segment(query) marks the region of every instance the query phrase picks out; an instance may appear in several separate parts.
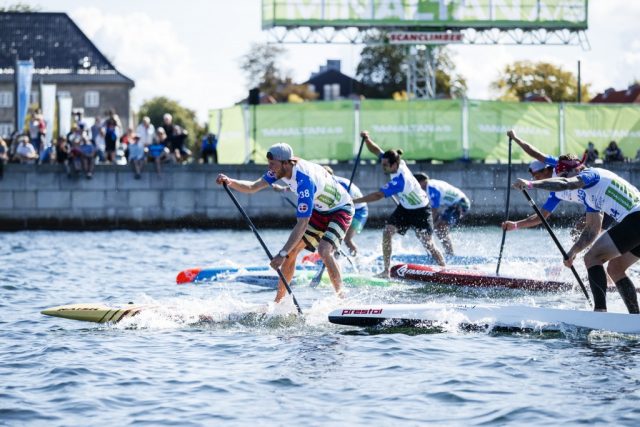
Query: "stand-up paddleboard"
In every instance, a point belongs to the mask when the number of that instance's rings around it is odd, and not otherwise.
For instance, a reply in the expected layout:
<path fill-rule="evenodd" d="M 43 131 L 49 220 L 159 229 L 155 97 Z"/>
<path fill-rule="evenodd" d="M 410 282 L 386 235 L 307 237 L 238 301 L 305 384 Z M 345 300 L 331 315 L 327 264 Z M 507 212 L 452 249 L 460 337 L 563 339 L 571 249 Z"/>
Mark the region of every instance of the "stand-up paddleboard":
<path fill-rule="evenodd" d="M 68 319 L 100 323 L 118 322 L 126 318 L 132 317 L 140 313 L 146 307 L 142 305 L 129 304 L 119 307 L 110 307 L 103 304 L 95 303 L 82 303 L 55 307 L 44 310 L 40 312 L 45 315 Z"/>
<path fill-rule="evenodd" d="M 200 268 L 191 268 L 179 272 L 176 278 L 176 283 L 179 284 L 194 283 L 206 281 L 214 281 L 227 276 L 242 272 L 265 272 L 274 271 L 267 265 L 260 266 L 255 266 L 237 267 L 229 266 Z M 317 270 L 318 266 L 308 265 L 299 265 L 295 267 L 297 271 Z"/>
<path fill-rule="evenodd" d="M 499 331 L 549 331 L 562 332 L 567 326 L 591 330 L 600 330 L 625 334 L 640 334 L 640 315 L 546 308 L 523 306 L 462 306 L 431 304 L 372 304 L 357 306 L 347 306 L 332 311 L 328 317 L 330 322 L 335 324 L 364 327 L 384 326 L 419 327 L 431 328 L 451 324 L 463 329 L 487 329 Z"/>
<path fill-rule="evenodd" d="M 454 269 L 416 264 L 400 264 L 392 267 L 390 271 L 390 276 L 395 279 L 421 282 L 474 287 L 491 288 L 495 287 L 499 288 L 518 289 L 533 291 L 564 291 L 572 289 L 572 285 L 568 283 L 549 280 L 539 280 L 506 276 L 498 276 L 491 273 L 481 272 L 470 270 Z"/>
<path fill-rule="evenodd" d="M 230 275 L 229 280 L 252 285 L 276 289 L 279 278 L 275 273 L 265 272 L 251 272 L 244 274 Z M 386 287 L 400 283 L 397 281 L 393 281 L 388 279 L 378 278 L 360 274 L 344 273 L 342 275 L 343 284 L 349 287 L 369 286 Z M 316 275 L 317 271 L 301 271 L 296 273 L 295 277 L 291 282 L 291 286 L 304 286 L 309 285 L 312 279 Z M 321 277 L 320 285 L 332 285 L 327 273 Z"/>

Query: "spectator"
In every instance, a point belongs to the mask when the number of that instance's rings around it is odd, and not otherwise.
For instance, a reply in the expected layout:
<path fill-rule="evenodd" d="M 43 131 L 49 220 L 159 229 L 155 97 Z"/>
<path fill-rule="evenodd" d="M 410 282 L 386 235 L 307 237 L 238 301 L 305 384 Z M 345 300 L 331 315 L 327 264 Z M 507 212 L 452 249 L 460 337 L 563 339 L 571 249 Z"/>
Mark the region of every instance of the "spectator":
<path fill-rule="evenodd" d="M 116 113 L 111 110 L 107 112 L 107 118 L 104 123 L 105 133 L 105 147 L 106 161 L 112 163 L 116 164 L 116 153 L 118 138 L 118 136 L 120 133 L 121 126 L 119 118 Z"/>
<path fill-rule="evenodd" d="M 82 137 L 80 140 L 80 154 L 82 169 L 87 179 L 92 179 L 92 175 L 94 170 L 95 164 L 96 149 L 92 143 L 86 138 Z"/>
<path fill-rule="evenodd" d="M 91 136 L 91 140 L 97 147 L 97 143 L 96 139 L 98 136 L 100 132 L 100 130 L 103 126 L 100 116 L 96 116 L 93 124 L 90 129 Z"/>
<path fill-rule="evenodd" d="M 640 150 L 639 148 L 636 154 L 635 159 L 636 162 L 640 162 Z"/>
<path fill-rule="evenodd" d="M 28 136 L 21 136 L 19 139 L 19 144 L 16 150 L 16 156 L 20 163 L 27 164 L 35 164 L 36 160 L 38 159 L 38 155 L 34 147 L 30 142 Z"/>
<path fill-rule="evenodd" d="M 188 134 L 187 130 L 176 125 L 173 127 L 174 133 L 172 140 L 171 138 L 170 146 L 170 150 L 172 158 L 175 162 L 180 163 L 187 162 L 190 158 L 192 153 L 186 146 L 186 142 Z"/>
<path fill-rule="evenodd" d="M 202 139 L 201 148 L 201 159 L 204 164 L 210 163 L 217 164 L 218 162 L 217 148 L 218 140 L 214 133 L 210 133 Z"/>
<path fill-rule="evenodd" d="M 604 155 L 604 162 L 624 162 L 624 157 L 622 152 L 615 141 L 611 141 L 605 150 Z"/>
<path fill-rule="evenodd" d="M 145 146 L 142 141 L 139 135 L 133 134 L 131 143 L 129 144 L 128 157 L 129 162 L 133 167 L 135 174 L 135 179 L 140 179 L 143 166 L 144 166 L 145 156 Z"/>
<path fill-rule="evenodd" d="M 159 127 L 156 132 L 156 138 L 153 142 L 148 148 L 148 156 L 147 158 L 149 163 L 154 163 L 158 175 L 161 176 L 161 167 L 162 163 L 167 161 L 171 158 L 169 150 L 166 145 L 167 140 L 167 136 L 163 127 Z"/>
<path fill-rule="evenodd" d="M 590 166 L 596 163 L 599 158 L 599 153 L 597 149 L 595 149 L 594 145 L 592 142 L 588 142 L 588 145 L 584 153 L 585 158 L 585 162 L 587 166 Z"/>
<path fill-rule="evenodd" d="M 3 178 L 4 166 L 8 161 L 9 159 L 9 149 L 6 143 L 2 137 L 0 137 L 0 180 Z"/>
<path fill-rule="evenodd" d="M 79 111 L 77 111 L 74 115 L 75 124 L 81 131 L 84 135 L 88 131 L 87 126 L 87 124 L 83 117 L 83 113 Z"/>
<path fill-rule="evenodd" d="M 29 134 L 30 142 L 38 154 L 41 149 L 46 136 L 46 124 L 40 109 L 32 110 L 29 126 Z"/>
<path fill-rule="evenodd" d="M 150 117 L 146 116 L 142 118 L 141 123 L 137 126 L 135 134 L 139 137 L 140 141 L 145 148 L 149 147 L 153 142 L 154 137 L 155 133 L 155 128 L 153 124 L 151 124 Z"/>
<path fill-rule="evenodd" d="M 68 177 L 70 176 L 70 169 L 69 165 L 70 153 L 70 148 L 66 138 L 60 135 L 57 140 L 55 146 L 55 150 L 56 154 L 55 157 L 57 163 L 63 166 Z"/>
<path fill-rule="evenodd" d="M 104 127 L 100 127 L 94 141 L 94 144 L 96 148 L 96 158 L 100 163 L 104 163 L 106 160 L 106 145 L 105 138 L 106 132 Z"/>
<path fill-rule="evenodd" d="M 54 163 L 55 159 L 55 148 L 50 144 L 46 144 L 46 147 L 40 151 L 40 153 L 38 161 L 39 164 L 49 164 Z"/>

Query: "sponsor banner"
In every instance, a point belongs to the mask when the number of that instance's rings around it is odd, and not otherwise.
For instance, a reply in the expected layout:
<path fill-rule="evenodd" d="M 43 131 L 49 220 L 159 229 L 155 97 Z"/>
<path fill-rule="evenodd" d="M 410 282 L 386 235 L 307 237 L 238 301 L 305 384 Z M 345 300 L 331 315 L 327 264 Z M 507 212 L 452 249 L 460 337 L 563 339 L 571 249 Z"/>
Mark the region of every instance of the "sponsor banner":
<path fill-rule="evenodd" d="M 295 155 L 308 160 L 340 160 L 345 161 L 353 158 L 354 134 L 354 106 L 352 101 L 337 101 L 333 102 L 315 102 L 292 104 L 258 105 L 256 109 L 257 134 L 255 144 L 255 151 L 253 160 L 257 163 L 266 163 L 266 152 L 271 145 L 282 142 L 289 144 L 293 149 Z"/>
<path fill-rule="evenodd" d="M 482 1 L 420 0 L 262 0 L 262 27 L 267 28 L 279 26 L 306 26 L 314 28 L 331 26 L 366 27 L 386 27 L 449 28 L 458 29 L 462 27 L 477 28 L 529 29 L 534 28 L 556 28 L 587 29 L 587 18 L 588 0 L 542 0 L 528 1 L 516 0 Z"/>
<path fill-rule="evenodd" d="M 391 44 L 424 44 L 435 45 L 440 44 L 463 43 L 464 36 L 459 32 L 390 32 L 388 35 L 388 42 Z"/>
<path fill-rule="evenodd" d="M 469 155 L 470 159 L 503 160 L 508 159 L 508 139 L 505 133 L 510 129 L 514 129 L 519 137 L 531 143 L 544 153 L 555 155 L 559 155 L 559 104 L 487 101 L 468 101 L 468 125 Z M 512 157 L 514 161 L 529 161 L 529 156 L 514 143 L 512 150 Z"/>
<path fill-rule="evenodd" d="M 53 132 L 55 120 L 56 104 L 56 84 L 40 84 L 41 109 L 46 126 L 45 145 L 47 146 L 52 144 Z"/>
<path fill-rule="evenodd" d="M 593 142 L 602 159 L 605 150 L 610 141 L 616 141 L 624 156 L 634 158 L 640 148 L 640 108 L 636 105 L 623 105 L 619 104 L 611 105 L 601 104 L 595 105 L 569 104 L 564 106 L 565 122 L 564 128 L 565 134 L 565 152 L 580 155 L 585 151 L 588 142 Z"/>
<path fill-rule="evenodd" d="M 361 104 L 361 128 L 369 131 L 373 140 L 384 150 L 395 148 L 403 149 L 405 159 L 423 160 L 428 159 L 453 160 L 463 157 L 462 136 L 462 102 L 457 100 L 411 101 L 374 100 L 364 100 Z M 363 158 L 375 158 L 368 150 L 363 150 Z"/>
<path fill-rule="evenodd" d="M 62 96 L 58 95 L 58 136 L 65 136 L 71 131 L 72 117 L 72 98 L 69 96 Z"/>
<path fill-rule="evenodd" d="M 29 107 L 32 83 L 34 64 L 32 60 L 17 60 L 16 62 L 17 106 L 17 129 L 22 130 L 25 126 L 25 121 Z"/>
<path fill-rule="evenodd" d="M 217 145 L 219 163 L 226 164 L 241 164 L 245 162 L 248 154 L 245 145 L 245 127 L 242 106 L 236 106 L 228 108 L 210 111 L 209 130 L 218 130 L 218 147 Z"/>

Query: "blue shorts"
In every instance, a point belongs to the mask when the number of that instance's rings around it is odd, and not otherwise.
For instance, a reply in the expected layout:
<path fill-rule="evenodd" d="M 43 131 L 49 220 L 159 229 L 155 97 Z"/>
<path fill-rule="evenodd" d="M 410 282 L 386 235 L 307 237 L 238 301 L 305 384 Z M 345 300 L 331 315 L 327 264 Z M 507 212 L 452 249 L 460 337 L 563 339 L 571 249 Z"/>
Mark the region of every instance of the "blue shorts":
<path fill-rule="evenodd" d="M 351 223 L 351 228 L 353 228 L 356 233 L 360 233 L 364 227 L 367 221 L 368 217 L 368 207 L 366 206 L 361 208 L 356 209 Z"/>

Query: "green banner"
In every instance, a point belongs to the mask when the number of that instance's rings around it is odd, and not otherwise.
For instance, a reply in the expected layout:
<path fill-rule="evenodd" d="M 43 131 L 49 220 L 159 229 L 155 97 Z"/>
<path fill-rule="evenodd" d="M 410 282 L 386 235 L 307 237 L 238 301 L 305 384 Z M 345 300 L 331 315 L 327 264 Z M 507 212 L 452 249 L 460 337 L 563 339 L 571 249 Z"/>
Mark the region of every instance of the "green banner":
<path fill-rule="evenodd" d="M 405 159 L 422 160 L 430 159 L 453 160 L 463 157 L 461 101 L 445 100 L 427 101 L 416 101 L 366 100 L 361 102 L 361 129 L 369 131 L 372 138 L 383 150 L 398 148 L 403 150 Z M 363 158 L 374 158 L 371 154 L 364 150 Z"/>
<path fill-rule="evenodd" d="M 421 0 L 262 0 L 262 29 L 280 26 L 332 27 L 392 27 L 397 30 L 409 27 L 422 29 L 433 28 L 440 30 L 467 28 L 487 28 L 520 29 L 555 28 L 587 29 L 588 0 L 485 0 L 477 1 Z"/>
<path fill-rule="evenodd" d="M 236 106 L 220 110 L 211 110 L 210 114 L 209 129 L 215 133 L 218 128 L 218 111 L 221 115 L 218 147 L 218 157 L 219 163 L 226 164 L 241 164 L 245 162 L 248 155 L 245 145 L 245 127 L 243 114 L 243 110 L 241 106 Z"/>
<path fill-rule="evenodd" d="M 270 146 L 276 143 L 283 142 L 292 146 L 295 155 L 307 160 L 327 161 L 332 160 L 344 161 L 353 159 L 353 151 L 355 135 L 354 122 L 354 104 L 350 101 L 336 101 L 334 102 L 314 102 L 267 105 L 257 106 L 256 117 L 257 130 L 256 135 L 255 153 L 253 158 L 256 163 L 266 163 L 266 152 Z"/>
<path fill-rule="evenodd" d="M 587 146 L 588 142 L 593 142 L 602 159 L 605 150 L 610 141 L 616 141 L 624 156 L 628 158 L 635 158 L 637 152 L 640 148 L 640 108 L 635 105 L 596 105 L 592 104 L 586 105 L 569 104 L 564 107 L 565 121 L 565 152 L 581 155 Z"/>
<path fill-rule="evenodd" d="M 532 144 L 544 153 L 555 155 L 559 155 L 559 104 L 486 101 L 485 101 L 468 101 L 468 127 L 469 155 L 470 159 L 487 160 L 508 160 L 508 139 L 505 133 L 510 129 L 514 129 L 520 138 Z M 513 143 L 512 158 L 516 161 L 528 161 L 531 159 L 517 145 Z"/>

